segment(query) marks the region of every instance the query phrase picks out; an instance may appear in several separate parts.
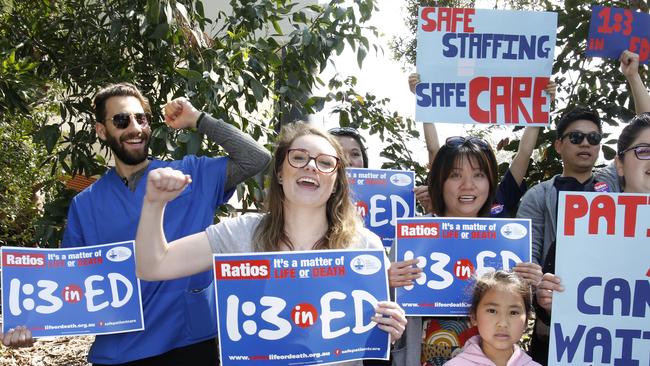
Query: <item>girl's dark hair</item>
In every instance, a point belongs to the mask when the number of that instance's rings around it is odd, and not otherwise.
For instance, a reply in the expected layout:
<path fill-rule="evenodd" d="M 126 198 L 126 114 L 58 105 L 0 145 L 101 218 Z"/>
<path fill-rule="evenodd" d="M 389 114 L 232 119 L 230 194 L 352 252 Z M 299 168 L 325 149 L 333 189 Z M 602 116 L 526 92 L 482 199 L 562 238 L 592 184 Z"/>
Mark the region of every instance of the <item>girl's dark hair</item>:
<path fill-rule="evenodd" d="M 629 148 L 632 144 L 638 137 L 645 128 L 650 128 L 650 113 L 643 113 L 634 117 L 627 125 L 622 131 L 618 139 L 617 146 L 617 152 L 620 159 L 623 160 L 624 156 L 623 151 Z"/>
<path fill-rule="evenodd" d="M 350 127 L 336 127 L 327 131 L 334 136 L 345 136 L 353 138 L 358 144 L 360 148 L 362 156 L 364 168 L 368 168 L 369 163 L 368 160 L 367 152 L 362 140 L 363 139 L 357 129 Z"/>
<path fill-rule="evenodd" d="M 478 168 L 486 174 L 489 180 L 490 188 L 488 198 L 479 211 L 477 216 L 482 217 L 488 216 L 497 191 L 497 162 L 494 153 L 489 145 L 482 146 L 468 141 L 459 146 L 451 147 L 446 144 L 440 148 L 433 162 L 427 178 L 429 195 L 432 203 L 433 213 L 439 216 L 444 216 L 446 211 L 443 194 L 443 186 L 453 169 L 461 165 L 464 158 L 472 165 L 474 160 L 479 164 Z"/>
<path fill-rule="evenodd" d="M 629 148 L 642 132 L 645 128 L 650 128 L 650 113 L 646 112 L 638 115 L 633 118 L 622 131 L 618 139 L 617 146 L 617 157 L 623 162 L 625 154 L 624 151 Z M 621 187 L 625 188 L 625 179 L 623 176 L 619 176 Z"/>
<path fill-rule="evenodd" d="M 532 295 L 530 287 L 523 279 L 513 272 L 500 270 L 489 272 L 478 278 L 475 283 L 472 295 L 471 305 L 469 311 L 472 316 L 476 316 L 476 311 L 481 300 L 488 291 L 492 289 L 503 289 L 512 291 L 522 297 L 527 321 L 533 313 L 532 300 Z"/>

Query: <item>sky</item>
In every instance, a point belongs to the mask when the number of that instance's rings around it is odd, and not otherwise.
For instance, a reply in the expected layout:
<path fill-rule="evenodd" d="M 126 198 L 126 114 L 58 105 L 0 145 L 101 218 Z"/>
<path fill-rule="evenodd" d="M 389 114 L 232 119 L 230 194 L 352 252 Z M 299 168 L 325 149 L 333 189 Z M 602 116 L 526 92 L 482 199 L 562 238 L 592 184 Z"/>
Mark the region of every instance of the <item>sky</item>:
<path fill-rule="evenodd" d="M 414 118 L 415 106 L 415 97 L 409 90 L 407 80 L 409 73 L 415 71 L 414 67 L 407 70 L 403 70 L 402 64 L 394 60 L 389 46 L 390 40 L 397 34 L 408 34 L 409 30 L 405 22 L 406 11 L 402 7 L 402 1 L 386 0 L 379 0 L 379 9 L 370 20 L 370 24 L 376 27 L 383 35 L 375 41 L 384 51 L 377 53 L 370 49 L 361 70 L 358 66 L 355 53 L 348 46 L 340 56 L 333 57 L 324 71 L 320 76 L 322 80 L 327 81 L 338 73 L 344 78 L 348 76 L 357 76 L 357 83 L 355 90 L 362 94 L 369 92 L 380 98 L 388 98 L 392 101 L 388 108 L 404 117 Z M 372 137 L 365 135 L 371 168 L 378 168 L 382 165 L 378 154 L 382 148 L 382 143 L 378 138 Z M 325 110 L 313 117 L 310 121 L 319 125 L 326 129 L 338 126 L 338 115 L 330 115 L 331 105 L 326 105 Z M 413 149 L 420 163 L 426 163 L 426 147 L 422 138 L 421 145 Z M 326 86 L 314 93 L 320 95 L 326 94 L 328 90 Z"/>
<path fill-rule="evenodd" d="M 379 9 L 370 20 L 370 25 L 376 26 L 382 34 L 379 39 L 375 39 L 376 44 L 381 46 L 383 52 L 376 53 L 372 49 L 368 54 L 361 69 L 358 66 L 355 53 L 348 46 L 340 56 L 333 57 L 324 71 L 320 76 L 325 82 L 338 73 L 344 77 L 352 75 L 356 76 L 358 80 L 355 90 L 363 95 L 367 92 L 375 95 L 379 98 L 388 98 L 392 101 L 388 108 L 404 117 L 414 119 L 415 111 L 415 96 L 409 90 L 407 79 L 409 74 L 416 71 L 414 66 L 406 65 L 394 60 L 389 45 L 391 40 L 397 35 L 407 35 L 410 31 L 405 21 L 407 14 L 406 10 L 402 8 L 403 1 L 387 0 L 378 0 Z M 367 143 L 370 168 L 379 168 L 384 160 L 378 156 L 382 148 L 382 142 L 377 138 L 363 133 Z M 338 126 L 338 115 L 331 115 L 331 106 L 326 105 L 325 109 L 309 120 L 327 129 Z M 454 124 L 436 123 L 440 141 L 444 141 L 449 136 L 464 135 L 468 126 Z M 420 145 L 412 147 L 412 151 L 420 164 L 425 165 L 427 161 L 427 152 L 423 136 Z M 476 7 L 492 8 L 495 1 L 483 1 L 479 0 Z M 512 134 L 508 129 L 495 133 L 497 140 L 507 134 Z M 328 90 L 326 86 L 314 93 L 320 96 L 326 94 Z M 421 124 L 417 123 L 417 129 L 422 132 Z"/>

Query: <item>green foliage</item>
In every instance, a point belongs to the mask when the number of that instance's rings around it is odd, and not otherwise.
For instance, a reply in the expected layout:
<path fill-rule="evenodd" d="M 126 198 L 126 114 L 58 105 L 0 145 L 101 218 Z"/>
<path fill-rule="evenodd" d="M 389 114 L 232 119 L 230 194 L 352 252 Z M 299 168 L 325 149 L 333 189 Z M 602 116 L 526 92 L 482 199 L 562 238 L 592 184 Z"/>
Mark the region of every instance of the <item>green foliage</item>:
<path fill-rule="evenodd" d="M 213 20 L 206 17 L 203 3 L 198 0 L 120 0 L 105 2 L 78 0 L 3 2 L 0 18 L 0 89 L 0 115 L 3 125 L 9 119 L 21 118 L 31 123 L 21 133 L 22 139 L 45 152 L 35 154 L 39 172 L 47 172 L 47 181 L 54 182 L 64 176 L 102 174 L 110 157 L 108 148 L 98 149 L 91 104 L 94 93 L 105 84 L 126 81 L 136 84 L 149 100 L 154 114 L 158 117 L 165 102 L 176 96 L 188 96 L 194 106 L 231 123 L 260 141 L 272 142 L 281 123 L 322 108 L 324 98 L 309 97 L 311 90 L 321 82 L 315 74 L 325 67 L 330 56 L 341 53 L 347 45 L 358 53 L 357 61 L 361 64 L 370 47 L 366 34 L 376 32 L 373 28 L 362 26 L 376 8 L 375 0 L 331 0 L 328 4 L 303 6 L 286 0 L 231 1 L 231 15 L 220 12 Z M 152 123 L 151 155 L 159 158 L 176 159 L 188 154 L 215 156 L 223 153 L 219 147 L 202 139 L 196 131 L 177 131 L 169 128 L 159 119 Z M 51 246 L 59 240 L 70 193 L 58 185 L 50 184 L 54 193 L 46 197 L 45 215 L 28 233 L 36 231 L 34 239 L 28 234 L 18 244 L 38 241 Z M 245 209 L 254 208 L 261 199 L 262 190 L 258 182 L 251 180 L 238 193 Z M 43 119 L 34 118 L 39 108 L 47 113 Z M 288 31 L 281 24 L 290 24 Z"/>
<path fill-rule="evenodd" d="M 54 182 L 49 181 L 49 176 L 40 169 L 39 162 L 46 154 L 45 150 L 32 142 L 29 133 L 31 126 L 29 122 L 23 119 L 15 119 L 10 122 L 0 124 L 0 174 L 0 246 L 7 245 L 34 245 L 35 227 L 44 196 L 51 192 L 50 187 Z"/>
<path fill-rule="evenodd" d="M 389 102 L 388 98 L 379 99 L 371 94 L 360 95 L 354 89 L 356 78 L 350 77 L 343 81 L 336 79 L 331 80 L 329 84 L 330 89 L 337 90 L 336 93 L 328 93 L 327 100 L 337 104 L 333 109 L 333 114 L 338 115 L 339 125 L 343 127 L 351 127 L 366 130 L 372 135 L 378 135 L 382 143 L 381 157 L 389 160 L 382 165 L 383 169 L 408 170 L 414 171 L 419 184 L 424 184 L 426 176 L 426 168 L 420 165 L 412 155 L 409 147 L 416 143 L 420 143 L 418 139 L 420 135 L 413 120 L 399 116 L 396 112 L 391 112 L 387 106 Z"/>

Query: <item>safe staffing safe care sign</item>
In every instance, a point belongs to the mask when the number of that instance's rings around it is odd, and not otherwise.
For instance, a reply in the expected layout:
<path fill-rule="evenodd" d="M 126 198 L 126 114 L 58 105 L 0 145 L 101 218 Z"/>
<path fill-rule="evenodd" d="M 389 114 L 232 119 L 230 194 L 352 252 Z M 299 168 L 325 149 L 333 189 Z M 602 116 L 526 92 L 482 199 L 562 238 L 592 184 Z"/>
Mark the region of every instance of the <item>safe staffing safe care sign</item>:
<path fill-rule="evenodd" d="M 483 124 L 544 125 L 549 124 L 549 107 L 550 99 L 544 91 L 551 75 L 556 40 L 557 14 L 550 12 L 539 12 L 424 7 L 420 8 L 417 35 L 417 68 L 421 81 L 416 88 L 416 121 Z"/>

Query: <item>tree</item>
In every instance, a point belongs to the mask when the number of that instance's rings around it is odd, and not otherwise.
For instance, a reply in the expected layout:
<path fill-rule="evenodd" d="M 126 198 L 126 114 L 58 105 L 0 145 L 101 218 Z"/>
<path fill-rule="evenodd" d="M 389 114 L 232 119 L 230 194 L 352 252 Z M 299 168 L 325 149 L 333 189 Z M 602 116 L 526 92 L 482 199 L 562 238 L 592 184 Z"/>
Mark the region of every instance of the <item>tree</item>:
<path fill-rule="evenodd" d="M 0 100 L 0 141 L 1 154 L 0 159 L 0 245 L 33 245 L 36 228 L 38 222 L 37 218 L 42 212 L 42 201 L 44 197 L 50 197 L 60 182 L 53 181 L 40 167 L 40 163 L 46 156 L 44 148 L 31 140 L 35 133 L 33 120 L 42 120 L 45 106 L 41 105 L 46 87 L 45 81 L 36 74 L 35 70 L 38 65 L 31 57 L 21 57 L 22 45 L 13 46 L 9 43 L 7 29 L 2 28 L 0 32 Z M 29 113 L 31 120 L 26 117 Z"/>
<path fill-rule="evenodd" d="M 420 135 L 412 119 L 404 118 L 396 113 L 389 110 L 387 106 L 391 100 L 387 98 L 380 99 L 369 93 L 361 95 L 355 91 L 356 77 L 350 77 L 342 81 L 336 78 L 330 81 L 329 88 L 337 91 L 327 94 L 327 100 L 332 101 L 336 104 L 331 113 L 338 115 L 340 127 L 353 127 L 360 130 L 368 130 L 371 135 L 377 134 L 380 139 L 384 144 L 383 149 L 380 155 L 388 161 L 381 166 L 385 169 L 410 170 L 415 172 L 417 184 L 425 184 L 427 171 L 411 154 L 409 146 L 416 142 Z"/>
<path fill-rule="evenodd" d="M 304 113 L 311 113 L 322 107 L 324 97 L 309 96 L 312 88 L 320 81 L 314 72 L 323 69 L 330 55 L 342 52 L 346 44 L 355 48 L 360 64 L 371 46 L 361 30 L 375 31 L 362 25 L 376 8 L 375 0 L 356 0 L 349 6 L 342 0 L 332 0 L 326 5 L 301 6 L 286 0 L 231 1 L 232 14 L 220 13 L 215 20 L 206 18 L 203 3 L 198 0 L 121 0 L 108 2 L 79 0 L 15 2 L 4 8 L 0 16 L 1 56 L 25 63 L 24 73 L 13 72 L 13 79 L 2 79 L 0 89 L 5 97 L 0 104 L 0 115 L 3 125 L 17 118 L 27 121 L 20 134 L 44 148 L 46 154 L 38 156 L 38 166 L 48 170 L 50 181 L 76 174 L 93 175 L 102 173 L 109 155 L 106 147 L 97 155 L 92 147 L 98 140 L 94 130 L 91 99 L 97 89 L 111 82 L 129 81 L 138 85 L 150 102 L 155 115 L 160 115 L 160 106 L 171 97 L 188 95 L 194 105 L 235 125 L 258 140 L 272 142 L 282 121 L 292 108 Z M 217 155 L 222 153 L 217 146 L 204 142 L 196 131 L 172 131 L 159 119 L 153 123 L 151 154 L 161 158 L 178 158 L 186 154 Z M 67 209 L 69 192 L 61 190 L 47 200 L 44 220 L 39 230 L 39 245 L 56 246 L 60 240 L 63 214 Z M 255 204 L 262 188 L 253 180 L 249 180 L 243 193 L 244 208 Z M 294 27 L 284 35 L 279 25 L 284 19 Z M 34 118 L 40 109 L 47 111 L 45 119 Z"/>
<path fill-rule="evenodd" d="M 586 106 L 598 110 L 604 123 L 615 126 L 621 121 L 629 120 L 634 114 L 634 107 L 623 76 L 618 70 L 618 60 L 589 60 L 584 55 L 591 14 L 591 1 L 581 0 L 558 2 L 545 0 L 515 1 L 507 0 L 501 2 L 497 0 L 493 8 L 500 8 L 558 12 L 558 28 L 555 59 L 553 67 L 553 77 L 558 85 L 558 99 L 552 112 L 552 122 L 556 122 L 565 111 L 579 105 Z M 529 185 L 548 179 L 553 175 L 561 172 L 561 164 L 558 156 L 551 144 L 555 138 L 554 128 L 546 128 L 539 134 L 537 154 L 530 167 L 527 180 Z M 418 6 L 429 6 L 474 7 L 474 1 L 450 0 L 433 1 L 421 0 L 408 0 L 405 5 L 409 12 L 407 20 L 413 35 L 417 34 Z M 415 37 L 393 40 L 392 47 L 395 58 L 407 64 L 415 65 Z M 635 1 L 607 1 L 601 5 L 627 8 L 648 12 L 648 6 L 645 2 Z M 605 158 L 610 161 L 615 155 L 614 145 L 617 141 L 606 134 L 602 148 Z M 498 145 L 506 151 L 515 152 L 519 142 L 516 138 L 504 140 Z M 505 169 L 508 163 L 502 163 L 501 170 Z M 639 71 L 644 78 L 645 68 Z"/>

